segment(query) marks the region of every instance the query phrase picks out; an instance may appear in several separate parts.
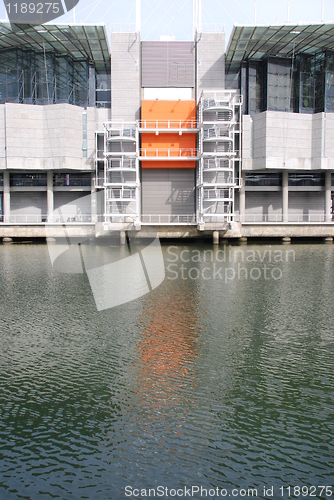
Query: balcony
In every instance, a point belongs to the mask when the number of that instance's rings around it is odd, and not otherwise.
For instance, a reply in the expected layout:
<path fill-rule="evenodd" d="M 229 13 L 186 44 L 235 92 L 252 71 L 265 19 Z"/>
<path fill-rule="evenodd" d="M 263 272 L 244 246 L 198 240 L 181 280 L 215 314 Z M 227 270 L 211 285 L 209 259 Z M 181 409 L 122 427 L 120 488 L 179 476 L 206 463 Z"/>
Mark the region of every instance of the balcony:
<path fill-rule="evenodd" d="M 138 122 L 138 127 L 141 132 L 153 132 L 157 133 L 164 132 L 170 133 L 171 132 L 197 132 L 198 130 L 196 120 L 143 120 Z"/>
<path fill-rule="evenodd" d="M 184 161 L 191 160 L 197 160 L 199 157 L 199 150 L 196 148 L 144 148 L 139 150 L 139 158 L 142 160 L 153 160 L 151 161 L 160 160 L 172 160 L 170 161 L 180 160 Z"/>

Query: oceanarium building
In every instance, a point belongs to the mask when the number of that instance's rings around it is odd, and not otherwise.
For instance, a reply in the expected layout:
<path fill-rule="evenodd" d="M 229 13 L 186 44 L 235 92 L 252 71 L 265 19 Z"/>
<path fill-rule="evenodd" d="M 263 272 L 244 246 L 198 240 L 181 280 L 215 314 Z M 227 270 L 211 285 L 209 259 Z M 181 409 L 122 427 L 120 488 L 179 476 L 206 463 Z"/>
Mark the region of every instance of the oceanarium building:
<path fill-rule="evenodd" d="M 17 25 L 14 31 L 8 23 L 1 23 L 0 32 L 0 236 L 43 236 L 45 228 L 65 224 L 76 234 L 101 235 L 114 231 L 134 230 L 144 234 L 149 226 L 158 227 L 161 234 L 200 235 L 214 232 L 233 237 L 247 236 L 334 235 L 332 224 L 332 172 L 334 168 L 334 24 L 291 24 L 275 26 L 235 26 L 225 52 L 224 33 L 197 32 L 193 41 L 141 41 L 139 32 L 124 33 L 112 32 L 109 42 L 104 25 L 59 24 Z"/>

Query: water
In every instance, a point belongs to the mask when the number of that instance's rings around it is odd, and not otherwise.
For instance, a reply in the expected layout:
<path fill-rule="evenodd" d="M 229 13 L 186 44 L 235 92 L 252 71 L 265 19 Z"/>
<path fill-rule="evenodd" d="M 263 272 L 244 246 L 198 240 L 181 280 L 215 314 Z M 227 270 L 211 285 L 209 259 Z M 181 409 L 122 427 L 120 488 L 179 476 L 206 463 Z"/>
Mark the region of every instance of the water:
<path fill-rule="evenodd" d="M 1 316 L 0 390 L 0 498 L 116 499 L 130 497 L 131 488 L 180 488 L 198 486 L 223 489 L 230 495 L 233 488 L 257 488 L 258 498 L 264 498 L 263 487 L 274 487 L 274 498 L 288 498 L 287 490 L 280 491 L 281 486 L 333 485 L 334 475 L 334 363 L 333 299 L 334 295 L 334 246 L 321 244 L 221 247 L 221 253 L 210 254 L 213 245 L 163 246 L 167 278 L 158 288 L 138 300 L 98 313 L 86 274 L 62 274 L 51 267 L 46 245 L 0 245 Z M 175 498 L 173 489 L 161 498 Z M 143 490 L 135 498 L 145 498 Z"/>

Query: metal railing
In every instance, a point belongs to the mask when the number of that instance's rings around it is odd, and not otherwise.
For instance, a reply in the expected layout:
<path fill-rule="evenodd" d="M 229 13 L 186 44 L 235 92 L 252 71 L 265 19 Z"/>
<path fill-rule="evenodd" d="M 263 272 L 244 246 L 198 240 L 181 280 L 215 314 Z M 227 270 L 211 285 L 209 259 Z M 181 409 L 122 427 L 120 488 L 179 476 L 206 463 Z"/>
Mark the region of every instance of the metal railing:
<path fill-rule="evenodd" d="M 136 197 L 136 189 L 134 188 L 110 188 L 108 189 L 107 190 L 106 197 L 108 201 L 119 200 L 121 199 L 126 200 L 134 200 Z"/>
<path fill-rule="evenodd" d="M 144 129 L 155 129 L 153 130 L 160 129 L 188 129 L 197 130 L 197 125 L 196 120 L 143 120 L 138 122 L 139 128 Z"/>
<path fill-rule="evenodd" d="M 246 214 L 242 216 L 238 214 L 235 215 L 235 220 L 239 222 L 246 223 L 311 223 L 315 223 L 334 222 L 331 215 L 327 218 L 325 212 L 321 214 L 288 214 L 287 220 L 283 220 L 282 214 Z"/>
<path fill-rule="evenodd" d="M 145 214 L 141 216 L 141 220 L 143 224 L 157 224 L 161 225 L 168 224 L 196 224 L 196 218 L 195 214 L 184 215 L 178 214 L 180 215 L 170 214 Z"/>
<path fill-rule="evenodd" d="M 212 138 L 216 138 L 221 140 L 224 141 L 231 141 L 231 143 L 233 139 L 227 135 L 226 135 L 225 131 L 218 127 L 212 127 L 204 129 L 203 134 L 203 138 L 204 140 Z"/>
<path fill-rule="evenodd" d="M 117 138 L 117 137 L 134 138 L 136 137 L 136 124 L 134 123 L 111 122 L 109 122 L 105 124 L 105 125 L 107 132 L 107 140 Z"/>
<path fill-rule="evenodd" d="M 55 214 L 48 215 L 44 214 L 22 214 L 6 215 L 0 216 L 0 222 L 11 224 L 34 224 L 55 223 L 59 223 L 63 224 L 70 223 L 87 223 L 92 222 L 92 218 L 91 214 L 77 214 L 73 213 L 67 214 Z"/>
<path fill-rule="evenodd" d="M 173 158 L 173 159 L 178 158 L 198 158 L 199 154 L 199 150 L 195 148 L 167 148 L 169 149 L 163 148 L 143 148 L 138 151 L 141 158 Z"/>
<path fill-rule="evenodd" d="M 217 91 L 219 92 L 205 92 L 202 103 L 203 109 L 220 107 L 221 108 L 229 108 L 234 105 L 242 104 L 243 98 L 241 94 L 237 94 L 233 91 L 229 92 L 227 91 L 223 92 Z"/>
<path fill-rule="evenodd" d="M 204 189 L 203 196 L 204 200 L 211 200 L 215 199 L 223 201 L 228 201 L 232 200 L 232 193 L 230 189 L 226 188 L 210 188 L 204 187 Z"/>

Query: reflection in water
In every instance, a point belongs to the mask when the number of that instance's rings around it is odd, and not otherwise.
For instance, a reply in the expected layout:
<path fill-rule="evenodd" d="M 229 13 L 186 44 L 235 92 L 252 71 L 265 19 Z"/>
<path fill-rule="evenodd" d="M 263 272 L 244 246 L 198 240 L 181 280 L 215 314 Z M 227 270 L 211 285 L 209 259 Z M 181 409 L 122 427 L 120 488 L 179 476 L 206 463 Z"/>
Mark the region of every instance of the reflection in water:
<path fill-rule="evenodd" d="M 129 484 L 142 488 L 164 485 L 170 487 L 197 484 L 207 487 L 245 487 L 274 485 L 277 499 L 279 485 L 331 484 L 333 480 L 334 336 L 333 331 L 334 245 L 291 245 L 297 259 L 281 262 L 282 280 L 249 279 L 252 262 L 242 264 L 248 271 L 248 279 L 223 280 L 189 279 L 190 266 L 200 271 L 210 264 L 200 260 L 186 263 L 185 279 L 167 280 L 147 296 L 113 309 L 97 312 L 87 276 L 62 274 L 51 268 L 46 245 L 0 246 L 0 499 L 74 498 L 115 499 L 124 498 L 124 487 Z M 99 247 L 87 248 L 94 260 L 112 257 Z M 202 256 L 212 245 L 177 248 L 196 248 Z M 260 246 L 246 245 L 245 249 L 262 250 Z"/>
<path fill-rule="evenodd" d="M 163 293 L 159 291 L 152 293 L 146 302 L 141 321 L 145 324 L 140 341 L 137 347 L 138 353 L 138 361 L 136 369 L 137 375 L 138 390 L 142 397 L 142 404 L 152 409 L 158 410 L 166 406 L 180 404 L 183 386 L 187 386 L 187 394 L 191 389 L 194 383 L 193 376 L 193 363 L 198 354 L 198 332 L 196 304 L 196 287 L 192 284 L 181 283 L 177 285 L 173 283 L 169 288 L 168 293 Z"/>

